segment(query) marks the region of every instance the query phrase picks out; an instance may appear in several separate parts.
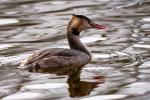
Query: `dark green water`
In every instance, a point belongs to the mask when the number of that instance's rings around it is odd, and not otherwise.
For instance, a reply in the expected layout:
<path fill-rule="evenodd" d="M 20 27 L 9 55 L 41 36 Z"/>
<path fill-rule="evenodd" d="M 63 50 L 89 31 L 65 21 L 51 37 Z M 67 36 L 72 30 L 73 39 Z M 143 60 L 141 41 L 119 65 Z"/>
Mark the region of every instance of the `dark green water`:
<path fill-rule="evenodd" d="M 8 0 L 0 0 L 0 96 L 1 100 L 149 100 L 150 96 L 150 12 L 150 0 L 77 0 Z M 67 48 L 68 46 L 65 36 L 66 30 L 66 26 L 73 14 L 82 14 L 87 16 L 97 23 L 106 25 L 110 28 L 107 30 L 88 30 L 81 35 L 81 40 L 87 45 L 93 56 L 93 60 L 82 69 L 79 82 L 74 82 L 74 79 L 79 76 L 68 77 L 64 75 L 60 76 L 49 74 L 36 73 L 24 74 L 15 69 L 23 59 L 37 50 L 56 47 L 63 48 Z"/>

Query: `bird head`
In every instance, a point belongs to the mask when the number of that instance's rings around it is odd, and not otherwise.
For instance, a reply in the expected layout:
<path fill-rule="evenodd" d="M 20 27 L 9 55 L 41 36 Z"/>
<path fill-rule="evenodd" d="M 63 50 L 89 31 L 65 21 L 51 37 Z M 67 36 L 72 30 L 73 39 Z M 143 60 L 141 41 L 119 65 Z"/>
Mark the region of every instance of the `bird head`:
<path fill-rule="evenodd" d="M 93 28 L 98 29 L 105 29 L 106 27 L 102 25 L 97 24 L 95 23 L 87 17 L 82 15 L 77 15 L 73 14 L 72 18 L 69 23 L 68 26 L 68 28 L 67 28 L 69 32 L 73 33 L 78 34 L 82 31 L 84 30 Z"/>

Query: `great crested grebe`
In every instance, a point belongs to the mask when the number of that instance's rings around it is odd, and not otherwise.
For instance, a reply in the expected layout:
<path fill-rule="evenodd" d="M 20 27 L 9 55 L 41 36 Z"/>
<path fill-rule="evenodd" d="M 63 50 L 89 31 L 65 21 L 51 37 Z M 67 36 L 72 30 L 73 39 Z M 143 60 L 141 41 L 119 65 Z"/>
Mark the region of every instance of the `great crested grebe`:
<path fill-rule="evenodd" d="M 30 72 L 46 72 L 59 74 L 64 73 L 75 71 L 82 68 L 82 66 L 86 65 L 91 59 L 91 54 L 88 50 L 81 42 L 79 38 L 80 32 L 84 30 L 92 28 L 101 29 L 105 29 L 105 26 L 100 25 L 96 24 L 89 19 L 88 17 L 81 15 L 74 15 L 73 13 L 73 16 L 69 23 L 68 22 L 67 31 L 67 38 L 69 43 L 70 49 L 58 48 L 47 49 L 36 52 L 30 56 L 22 62 L 19 68 L 23 69 L 27 69 Z"/>

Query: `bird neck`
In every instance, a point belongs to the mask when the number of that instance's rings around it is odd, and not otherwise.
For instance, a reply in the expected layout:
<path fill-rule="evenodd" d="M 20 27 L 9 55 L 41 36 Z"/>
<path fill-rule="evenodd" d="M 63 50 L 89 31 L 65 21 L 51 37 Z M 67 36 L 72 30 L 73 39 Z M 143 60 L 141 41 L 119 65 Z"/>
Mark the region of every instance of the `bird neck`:
<path fill-rule="evenodd" d="M 75 49 L 76 50 L 81 51 L 91 56 L 91 54 L 86 47 L 87 46 L 84 46 L 79 37 L 79 33 L 77 34 L 78 33 L 74 33 L 68 32 L 67 35 L 68 42 L 71 49 Z"/>

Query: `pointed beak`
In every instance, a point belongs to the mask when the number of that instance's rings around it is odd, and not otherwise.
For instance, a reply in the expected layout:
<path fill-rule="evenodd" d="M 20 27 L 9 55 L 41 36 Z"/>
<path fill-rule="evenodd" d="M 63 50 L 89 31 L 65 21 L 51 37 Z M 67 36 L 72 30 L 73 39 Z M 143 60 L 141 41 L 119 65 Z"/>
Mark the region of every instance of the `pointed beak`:
<path fill-rule="evenodd" d="M 90 24 L 92 28 L 101 29 L 106 29 L 108 27 L 101 25 L 99 25 L 93 22 L 90 22 Z"/>

